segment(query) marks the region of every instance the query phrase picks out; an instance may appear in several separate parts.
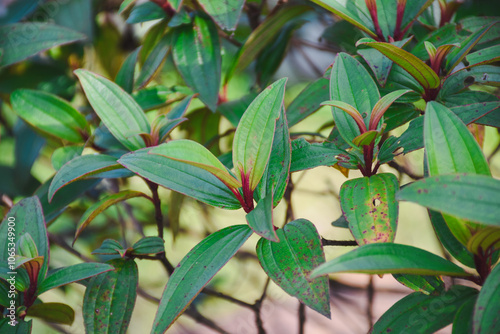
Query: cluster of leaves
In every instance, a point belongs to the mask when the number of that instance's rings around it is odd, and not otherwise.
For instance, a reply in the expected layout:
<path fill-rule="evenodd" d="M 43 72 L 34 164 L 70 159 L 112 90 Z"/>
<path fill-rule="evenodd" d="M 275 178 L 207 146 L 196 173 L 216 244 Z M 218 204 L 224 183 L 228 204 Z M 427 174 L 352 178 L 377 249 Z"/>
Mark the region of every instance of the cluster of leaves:
<path fill-rule="evenodd" d="M 94 45 L 102 66 L 114 81 L 81 67 L 87 54 L 82 43 L 62 46 L 92 36 L 93 25 L 83 19 L 76 24 L 55 15 L 56 23 L 17 22 L 26 16 L 36 17 L 36 5 L 11 7 L 10 21 L 0 27 L 0 66 L 3 79 L 35 76 L 28 85 L 22 79 L 1 89 L 17 123 L 13 131 L 1 133 L 16 138 L 15 166 L 0 166 L 5 181 L 0 190 L 11 197 L 22 198 L 6 214 L 0 228 L 0 235 L 9 235 L 9 217 L 17 222 L 15 238 L 16 263 L 9 268 L 9 245 L 0 248 L 1 272 L 0 290 L 8 291 L 9 272 L 16 271 L 18 333 L 31 332 L 31 321 L 24 321 L 25 315 L 67 324 L 73 322 L 74 311 L 66 304 L 44 303 L 37 296 L 51 289 L 80 280 L 86 287 L 83 309 L 85 327 L 88 333 L 126 333 L 136 298 L 138 281 L 137 259 L 161 260 L 170 276 L 162 296 L 151 332 L 164 333 L 254 232 L 260 237 L 255 254 L 267 276 L 286 292 L 325 317 L 330 317 L 328 273 L 392 274 L 401 283 L 416 291 L 390 308 L 373 326 L 373 332 L 403 332 L 410 326 L 427 334 L 453 323 L 455 332 L 493 333 L 500 330 L 497 320 L 500 276 L 500 266 L 496 266 L 500 248 L 500 181 L 493 177 L 482 149 L 485 127 L 500 128 L 498 85 L 500 81 L 500 19 L 472 16 L 457 20 L 458 1 L 432 0 L 317 0 L 277 6 L 268 12 L 265 2 L 156 0 L 136 4 L 133 0 L 124 0 L 117 12 L 131 25 L 155 20 L 138 46 L 125 57 L 105 50 L 119 33 L 103 24 Z M 128 248 L 109 238 L 93 254 L 108 256 L 108 263 L 86 263 L 50 270 L 47 228 L 69 205 L 105 180 L 123 180 L 139 176 L 150 189 L 151 195 L 115 183 L 81 214 L 73 243 L 101 212 L 118 203 L 142 196 L 154 206 L 158 237 L 144 237 Z M 350 230 L 359 248 L 326 262 L 321 238 L 314 224 L 306 219 L 290 220 L 280 227 L 273 219 L 273 210 L 284 198 L 290 183 L 290 174 L 320 166 L 333 166 L 347 176 L 350 170 L 359 170 L 363 177 L 346 180 L 339 191 L 343 225 Z M 165 256 L 163 215 L 158 185 L 223 210 L 244 209 L 247 223 L 222 228 L 199 242 L 174 268 Z M 341 49 L 324 75 L 309 85 L 285 108 L 286 78 L 270 82 L 292 43 L 293 33 L 307 18 L 333 15 L 337 18 L 323 36 Z M 400 200 L 427 206 L 436 235 L 454 260 L 447 260 L 419 248 L 395 243 Z M 402 187 L 393 173 L 378 173 L 380 165 L 393 163 L 398 156 L 423 148 L 425 177 Z M 290 128 L 324 106 L 331 106 L 334 124 L 327 139 L 316 143 L 290 133 Z M 44 143 L 40 136 L 56 147 L 50 155 L 55 175 L 41 186 L 30 171 Z M 254 73 L 254 84 L 243 97 L 232 99 L 229 84 L 243 74 Z M 218 145 L 221 116 L 233 125 L 231 148 L 224 153 Z M 180 85 L 162 86 L 162 69 L 174 65 L 182 81 Z M 456 284 L 446 289 L 442 276 L 456 276 L 476 282 L 476 288 Z M 59 10 L 90 12 L 90 1 L 76 1 L 69 5 L 60 4 Z M 446 306 L 433 321 L 427 321 L 435 303 Z M 75 95 L 89 102 L 77 110 L 70 101 Z M 5 315 L 10 302 L 2 291 L 0 303 Z M 239 27 L 241 11 L 247 12 L 248 28 Z M 6 317 L 0 320 L 0 331 L 12 330 Z M 56 46 L 49 55 L 24 59 Z M 59 70 L 47 80 L 46 73 L 52 66 Z M 171 132 L 180 128 L 187 129 L 187 136 Z M 352 28 L 349 38 L 339 32 Z M 74 24 L 79 32 L 62 27 Z M 74 88 L 78 80 L 84 95 Z M 120 67 L 116 67 L 118 57 L 124 58 Z M 175 235 L 179 226 L 169 225 Z"/>

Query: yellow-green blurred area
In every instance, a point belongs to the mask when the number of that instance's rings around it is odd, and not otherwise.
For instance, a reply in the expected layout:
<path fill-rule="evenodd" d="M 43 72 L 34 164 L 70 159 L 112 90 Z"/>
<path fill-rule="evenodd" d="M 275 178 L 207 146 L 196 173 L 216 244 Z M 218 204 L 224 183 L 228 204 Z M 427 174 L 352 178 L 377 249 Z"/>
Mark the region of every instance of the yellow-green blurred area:
<path fill-rule="evenodd" d="M 31 88 L 50 91 L 67 99 L 90 120 L 96 123 L 78 83 L 65 81 L 67 77 L 74 79 L 70 70 L 81 67 L 113 79 L 125 58 L 156 21 L 135 25 L 132 30 L 116 12 L 103 10 L 95 16 L 95 32 L 93 41 L 84 45 L 72 45 L 54 48 L 33 59 L 0 70 L 0 167 L 13 168 L 23 163 L 15 159 L 35 160 L 26 175 L 20 170 L 0 175 L 0 191 L 13 183 L 14 178 L 34 178 L 37 185 L 47 182 L 56 172 L 51 160 L 54 149 L 68 144 L 23 125 L 9 103 L 9 94 L 16 88 Z M 105 179 L 93 189 L 69 205 L 62 214 L 48 225 L 51 243 L 50 254 L 50 269 L 59 268 L 87 260 L 102 261 L 109 259 L 90 254 L 109 238 L 117 240 L 126 248 L 138 241 L 142 236 L 157 236 L 154 207 L 149 200 L 136 198 L 117 204 L 101 213 L 83 232 L 75 244 L 71 246 L 79 220 L 87 208 L 107 194 L 128 189 L 151 194 L 145 182 L 136 176 L 126 179 Z M 382 277 L 359 274 L 330 275 L 331 321 L 310 309 L 306 309 L 305 333 L 366 333 L 376 320 L 392 305 L 411 291 L 388 275 Z M 313 223 L 322 237 L 332 240 L 353 240 L 348 229 L 331 226 L 342 215 L 338 197 L 340 186 L 348 179 L 333 167 L 319 167 L 290 175 L 293 188 L 290 204 L 283 200 L 274 211 L 274 223 L 278 228 L 284 225 L 288 209 L 295 219 L 304 217 Z M 160 187 L 160 196 L 165 225 L 165 250 L 167 258 L 174 266 L 198 243 L 209 234 L 231 225 L 246 224 L 245 213 L 242 209 L 233 211 L 214 208 Z M 255 251 L 258 236 L 254 234 L 236 255 L 209 283 L 209 288 L 250 304 L 261 298 L 268 280 L 257 259 Z M 289 76 L 285 98 L 286 107 L 313 80 L 321 76 L 334 59 L 335 53 L 308 47 L 294 47 L 293 42 L 285 59 L 271 81 Z M 202 102 L 195 98 L 187 113 L 188 121 L 172 133 L 171 139 L 190 138 L 204 144 L 210 143 L 212 152 L 220 154 L 230 152 L 234 128 L 227 119 L 204 108 Z M 161 295 L 168 281 L 168 275 L 160 261 L 135 259 L 139 269 L 138 294 L 128 332 L 133 334 L 150 332 Z M 201 314 L 229 334 L 257 334 L 255 314 L 248 308 L 218 297 L 202 293 L 192 302 Z M 435 235 L 425 208 L 403 201 L 399 208 L 399 219 L 395 242 L 418 247 L 442 256 L 447 256 Z M 299 302 L 270 281 L 261 310 L 264 327 L 268 334 L 298 333 L 299 315 Z M 77 282 L 40 295 L 42 302 L 60 302 L 70 305 L 77 313 L 72 326 L 48 324 L 34 318 L 33 333 L 84 333 L 82 307 L 85 287 Z M 290 129 L 292 138 L 302 136 L 311 141 L 323 141 L 332 129 L 333 121 L 330 107 L 324 107 Z M 500 135 L 495 128 L 485 127 L 483 151 L 489 161 L 493 177 L 500 178 L 500 153 L 495 151 L 500 144 Z M 229 101 L 238 99 L 248 94 L 254 85 L 256 75 L 251 67 L 247 71 L 237 74 L 229 82 L 226 95 Z M 158 85 L 169 87 L 185 85 L 173 64 L 172 57 L 168 55 L 161 69 L 150 83 L 149 88 Z M 167 332 L 180 334 L 217 333 L 186 315 L 182 315 Z M 396 157 L 396 162 L 415 175 L 423 176 L 423 149 Z M 304 25 L 298 32 L 303 40 L 315 43 L 329 22 L 312 21 Z M 15 137 L 22 126 L 30 136 L 36 136 L 32 145 L 43 145 L 39 154 L 34 156 L 27 153 L 31 147 L 22 148 L 22 137 Z M 225 40 L 222 45 L 222 71 L 228 68 L 237 49 Z M 327 261 L 354 248 L 326 246 L 324 250 Z M 178 101 L 148 112 L 147 116 L 150 121 L 176 107 Z M 402 186 L 413 179 L 386 165 L 382 165 L 379 172 L 395 173 Z M 53 76 L 47 60 L 55 60 L 55 67 L 62 75 Z M 3 203 L 18 202 L 23 196 L 3 197 Z M 124 47 L 124 37 L 132 35 L 134 41 Z M 348 178 L 362 177 L 358 171 L 350 171 Z M 243 25 L 234 33 L 243 35 L 248 26 Z M 0 216 L 7 214 L 8 206 L 0 207 Z M 406 126 L 394 130 L 391 134 L 400 135 Z M 83 154 L 97 153 L 92 148 L 86 147 Z M 449 333 L 451 328 L 446 328 L 438 333 Z"/>

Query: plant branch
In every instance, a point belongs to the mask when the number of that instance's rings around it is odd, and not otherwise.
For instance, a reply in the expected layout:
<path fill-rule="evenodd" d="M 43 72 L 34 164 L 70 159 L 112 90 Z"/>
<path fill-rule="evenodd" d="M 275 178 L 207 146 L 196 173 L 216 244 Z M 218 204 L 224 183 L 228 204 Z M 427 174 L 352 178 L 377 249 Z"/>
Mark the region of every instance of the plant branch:
<path fill-rule="evenodd" d="M 415 180 L 418 180 L 423 178 L 423 176 L 417 175 L 404 166 L 400 165 L 396 162 L 393 160 L 387 163 L 389 166 L 395 169 L 401 174 L 405 174 L 409 176 L 411 178 Z"/>
<path fill-rule="evenodd" d="M 158 232 L 158 236 L 162 239 L 164 239 L 163 226 L 163 217 L 161 209 L 161 201 L 158 194 L 158 185 L 150 181 L 145 179 L 146 182 L 152 193 L 153 205 L 154 203 L 155 211 L 155 218 L 157 225 Z"/>
<path fill-rule="evenodd" d="M 256 307 L 253 305 L 235 298 L 217 291 L 213 290 L 209 288 L 204 288 L 201 292 L 207 295 L 219 298 L 247 308 L 253 309 Z"/>
<path fill-rule="evenodd" d="M 304 334 L 305 329 L 306 315 L 305 305 L 303 303 L 299 302 L 298 316 L 299 320 L 299 334 Z"/>
<path fill-rule="evenodd" d="M 323 246 L 341 246 L 345 247 L 352 246 L 358 246 L 357 242 L 354 240 L 331 240 L 321 237 L 321 242 Z"/>

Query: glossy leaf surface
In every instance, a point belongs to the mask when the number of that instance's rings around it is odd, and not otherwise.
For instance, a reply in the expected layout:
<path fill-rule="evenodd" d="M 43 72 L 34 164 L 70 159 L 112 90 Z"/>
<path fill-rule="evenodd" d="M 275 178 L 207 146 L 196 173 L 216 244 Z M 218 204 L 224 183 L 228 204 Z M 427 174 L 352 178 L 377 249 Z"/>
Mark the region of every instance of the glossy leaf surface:
<path fill-rule="evenodd" d="M 158 310 L 156 315 L 151 333 L 164 333 L 188 306 L 203 288 L 211 279 L 229 260 L 239 249 L 252 233 L 251 229 L 245 225 L 237 225 L 228 227 L 213 233 L 198 244 L 183 258 L 168 281 L 162 296 Z"/>
<path fill-rule="evenodd" d="M 276 231 L 280 242 L 274 242 L 261 238 L 257 244 L 257 255 L 264 270 L 272 280 L 286 292 L 314 310 L 327 317 L 330 318 L 330 310 L 328 281 L 326 277 L 320 277 L 310 280 L 309 273 L 316 267 L 325 261 L 323 250 L 320 237 L 315 227 L 310 221 L 303 219 L 299 219 L 286 224 L 284 228 Z"/>
<path fill-rule="evenodd" d="M 338 162 L 337 155 L 345 153 L 345 151 L 329 147 L 326 145 L 315 143 L 309 143 L 304 138 L 300 138 L 292 141 L 292 158 L 290 172 L 294 172 L 322 166 L 332 166 Z"/>
<path fill-rule="evenodd" d="M 58 323 L 68 325 L 72 325 L 74 320 L 75 314 L 74 310 L 69 306 L 65 304 L 59 303 L 52 303 L 44 303 L 36 304 L 28 308 L 26 312 L 27 316 L 39 318 L 44 320 L 50 322 Z"/>
<path fill-rule="evenodd" d="M 245 0 L 223 0 L 219 1 L 203 0 L 199 0 L 199 4 L 202 6 L 206 13 L 208 13 L 221 28 L 225 30 L 234 30 L 238 22 Z"/>
<path fill-rule="evenodd" d="M 269 189 L 267 195 L 261 198 L 257 203 L 256 207 L 246 215 L 246 219 L 249 225 L 254 232 L 266 239 L 274 242 L 279 241 L 274 228 L 273 221 L 273 202 L 272 189 Z"/>
<path fill-rule="evenodd" d="M 497 304 L 500 297 L 500 266 L 496 265 L 487 278 L 479 294 L 474 308 L 473 323 L 473 333 L 478 334 L 495 333 L 500 331 L 500 321 L 499 319 L 500 311 Z"/>

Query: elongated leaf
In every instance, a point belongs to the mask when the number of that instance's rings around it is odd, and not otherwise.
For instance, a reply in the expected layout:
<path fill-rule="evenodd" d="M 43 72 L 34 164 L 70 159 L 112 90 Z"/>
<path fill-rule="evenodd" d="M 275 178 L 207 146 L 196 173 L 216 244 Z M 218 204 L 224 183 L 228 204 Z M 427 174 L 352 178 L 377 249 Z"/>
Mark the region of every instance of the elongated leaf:
<path fill-rule="evenodd" d="M 217 29 L 211 20 L 201 15 L 196 15 L 192 26 L 188 25 L 180 27 L 175 31 L 173 46 L 173 58 L 176 65 L 186 84 L 192 88 L 195 92 L 199 93 L 199 97 L 211 111 L 215 111 L 217 105 L 221 76 L 221 53 L 219 40 Z"/>
<path fill-rule="evenodd" d="M 312 1 L 325 8 L 331 11 L 342 18 L 360 29 L 375 39 L 377 36 L 374 31 L 373 23 L 365 3 L 363 0 L 344 1 L 334 0 L 312 0 Z"/>
<path fill-rule="evenodd" d="M 421 60 L 410 53 L 389 43 L 375 42 L 363 42 L 357 44 L 366 45 L 375 48 L 404 69 L 418 81 L 424 88 L 429 89 L 439 88 L 440 80 L 437 74 L 427 65 Z"/>
<path fill-rule="evenodd" d="M 246 215 L 246 219 L 249 225 L 254 232 L 266 239 L 275 242 L 279 241 L 274 228 L 273 221 L 273 202 L 272 189 L 268 189 L 266 196 L 261 198 L 257 203 L 256 207 Z"/>
<path fill-rule="evenodd" d="M 488 176 L 469 174 L 451 174 L 447 175 L 440 175 L 420 180 L 413 183 L 402 189 L 397 195 L 398 200 L 402 200 L 414 202 L 434 210 L 473 221 L 496 226 L 500 226 L 500 197 L 497 195 L 500 190 L 500 180 L 495 179 Z"/>
<path fill-rule="evenodd" d="M 473 323 L 473 333 L 478 334 L 495 333 L 500 331 L 499 311 L 497 303 L 500 297 L 500 266 L 496 265 L 487 278 L 479 294 L 474 308 Z"/>
<path fill-rule="evenodd" d="M 184 140 L 175 140 L 152 148 L 149 152 L 151 154 L 156 154 L 206 170 L 215 176 L 230 188 L 240 188 L 241 184 L 226 168 L 211 152 L 202 145 L 190 140 Z"/>
<path fill-rule="evenodd" d="M 164 240 L 159 237 L 145 237 L 136 242 L 132 247 L 132 254 L 136 255 L 155 254 L 164 252 Z"/>
<path fill-rule="evenodd" d="M 117 241 L 113 239 L 105 239 L 102 243 L 100 247 L 92 252 L 92 254 L 114 255 L 120 255 L 125 253 L 126 251 L 121 244 Z"/>
<path fill-rule="evenodd" d="M 228 209 L 239 209 L 241 205 L 234 195 L 227 187 L 224 183 L 210 173 L 202 169 L 155 154 L 148 154 L 149 148 L 130 153 L 121 157 L 118 162 L 128 169 L 144 178 L 153 182 L 201 201 L 210 205 L 221 207 Z"/>
<path fill-rule="evenodd" d="M 393 242 L 395 235 L 397 226 L 398 214 L 398 204 L 395 198 L 395 193 L 399 187 L 397 179 L 394 174 L 383 173 L 361 178 L 345 181 L 340 190 L 340 202 L 343 213 L 349 223 L 349 228 L 354 237 L 359 245 L 377 242 Z"/>
<path fill-rule="evenodd" d="M 287 78 L 276 81 L 257 96 L 247 109 L 241 119 L 235 134 L 233 142 L 233 163 L 237 171 L 239 179 L 242 183 L 243 178 L 247 178 L 251 191 L 256 188 L 265 170 L 272 149 L 273 139 L 277 119 L 283 106 L 285 87 Z"/>
<path fill-rule="evenodd" d="M 131 198 L 139 197 L 143 197 L 147 198 L 146 194 L 136 191 L 126 190 L 118 193 L 107 196 L 90 206 L 84 213 L 81 217 L 77 228 L 73 242 L 73 246 L 76 240 L 86 227 L 92 222 L 95 217 L 108 208 L 119 202 L 124 201 Z"/>
<path fill-rule="evenodd" d="M 459 276 L 465 276 L 469 275 L 461 268 L 453 263 L 427 251 L 412 246 L 390 243 L 375 243 L 373 244 L 367 244 L 327 262 L 317 268 L 312 272 L 311 277 L 315 277 L 331 273 L 339 273 L 348 272 L 352 273 L 385 274 L 389 273 L 396 274 L 438 275 Z"/>
<path fill-rule="evenodd" d="M 31 333 L 32 331 L 32 320 L 26 321 L 22 319 L 16 320 L 19 322 L 13 326 L 12 326 L 9 318 L 2 318 L 4 319 L 0 319 L 0 330 L 2 333 L 9 334 L 22 334 Z"/>
<path fill-rule="evenodd" d="M 162 37 L 148 55 L 135 82 L 135 87 L 138 89 L 144 88 L 153 78 L 161 69 L 161 67 L 170 49 L 171 43 L 171 37 L 168 33 Z"/>
<path fill-rule="evenodd" d="M 279 119 L 277 120 L 276 125 L 271 153 L 266 170 L 257 188 L 257 195 L 261 198 L 265 197 L 269 189 L 272 189 L 273 207 L 276 207 L 281 200 L 285 192 L 290 175 L 291 153 L 291 144 L 289 130 L 287 123 L 286 114 L 284 108 L 282 108 Z"/>
<path fill-rule="evenodd" d="M 49 254 L 49 246 L 46 227 L 42 208 L 39 199 L 35 196 L 23 199 L 14 205 L 7 213 L 0 225 L 0 233 L 4 238 L 5 242 L 2 242 L 3 246 L 0 246 L 0 262 L 8 263 L 9 248 L 15 247 L 11 243 L 15 244 L 20 236 L 28 233 L 36 245 L 38 255 L 44 259 L 38 275 L 38 281 L 42 281 L 45 277 L 47 271 Z M 9 236 L 9 226 L 16 230 L 12 238 L 12 230 Z M 9 265 L 9 271 L 15 271 L 15 266 Z"/>
<path fill-rule="evenodd" d="M 480 84 L 496 86 L 500 86 L 500 69 L 498 66 L 488 65 L 480 65 L 459 70 L 449 75 L 443 83 L 438 95 L 438 98 L 445 100 L 447 96 L 461 92 L 473 84 Z"/>
<path fill-rule="evenodd" d="M 390 93 L 381 98 L 376 104 L 373 108 L 371 114 L 369 124 L 369 130 L 378 130 L 378 124 L 387 110 L 392 104 L 396 100 L 403 95 L 407 93 L 411 92 L 411 90 L 398 90 Z"/>
<path fill-rule="evenodd" d="M 481 50 L 480 50 L 466 56 L 466 60 L 469 66 L 476 65 L 482 65 L 500 61 L 500 45 L 495 45 Z"/>
<path fill-rule="evenodd" d="M 438 295 L 427 295 L 417 292 L 411 294 L 402 299 L 392 306 L 377 322 L 373 328 L 373 333 L 386 333 L 390 332 L 397 333 L 401 333 L 411 331 L 416 331 L 419 333 L 433 333 L 453 322 L 455 315 L 462 305 L 475 298 L 477 294 L 477 290 L 466 286 L 454 285 L 449 290 Z"/>
<path fill-rule="evenodd" d="M 330 99 L 340 101 L 353 107 L 360 112 L 367 128 L 371 111 L 380 98 L 377 86 L 368 72 L 358 61 L 348 54 L 343 53 L 339 53 L 336 58 L 332 68 L 330 82 Z M 359 128 L 354 120 L 342 110 L 338 108 L 333 108 L 333 117 L 337 127 L 344 140 L 354 147 L 352 140 L 360 134 Z"/>
<path fill-rule="evenodd" d="M 453 327 L 452 334 L 465 334 L 472 333 L 472 320 L 475 302 L 476 302 L 476 298 L 471 298 L 463 304 L 458 310 L 455 315 L 453 322 Z"/>
<path fill-rule="evenodd" d="M 496 227 L 486 227 L 473 235 L 473 236 L 469 241 L 467 245 L 467 249 L 476 254 L 480 255 L 482 253 L 489 254 L 490 251 L 494 251 L 500 249 L 500 228 Z"/>
<path fill-rule="evenodd" d="M 366 131 L 367 127 L 364 122 L 363 118 L 358 110 L 352 106 L 348 104 L 341 101 L 329 100 L 331 101 L 326 101 L 321 104 L 322 105 L 326 105 L 334 107 L 334 109 L 336 108 L 340 109 L 349 115 L 356 123 L 358 127 L 358 132 L 365 131 Z"/>
<path fill-rule="evenodd" d="M 160 302 L 151 333 L 164 333 L 186 308 L 210 280 L 229 260 L 239 249 L 252 233 L 251 229 L 245 225 L 237 225 L 222 229 L 210 235 L 193 248 L 181 261 L 167 283 Z"/>
<path fill-rule="evenodd" d="M 309 143 L 303 138 L 299 138 L 299 139 L 292 141 L 292 158 L 290 172 L 294 172 L 308 169 L 320 166 L 332 166 L 337 163 L 337 156 L 346 152 L 338 149 L 333 149 L 325 145 L 313 143 L 314 144 Z"/>
<path fill-rule="evenodd" d="M 299 94 L 291 103 L 286 110 L 289 128 L 291 127 L 313 113 L 321 107 L 320 103 L 329 99 L 329 82 L 327 78 L 322 77 L 312 82 L 302 90 Z"/>
<path fill-rule="evenodd" d="M 137 48 L 136 50 L 129 54 L 123 63 L 120 69 L 115 78 L 115 83 L 121 87 L 125 91 L 130 94 L 132 93 L 133 89 L 135 73 L 135 68 L 140 48 Z"/>
<path fill-rule="evenodd" d="M 222 115 L 229 120 L 234 127 L 237 127 L 242 116 L 248 107 L 258 94 L 252 92 L 237 100 L 233 100 L 223 103 L 219 104 L 217 111 Z"/>
<path fill-rule="evenodd" d="M 228 30 L 230 31 L 235 30 L 239 18 L 245 1 L 243 0 L 222 0 L 216 2 L 208 0 L 199 0 L 199 3 L 203 8 L 214 20 L 223 30 Z"/>
<path fill-rule="evenodd" d="M 0 49 L 3 53 L 0 59 L 0 67 L 9 65 L 23 60 L 40 52 L 51 48 L 58 45 L 66 44 L 85 39 L 85 35 L 69 29 L 52 24 L 29 22 L 27 23 L 19 23 L 1 26 L 0 29 Z"/>
<path fill-rule="evenodd" d="M 121 166 L 117 163 L 116 158 L 102 154 L 90 155 L 79 156 L 73 159 L 61 167 L 54 177 L 50 185 L 48 192 L 49 202 L 53 198 L 56 192 L 63 187 L 75 181 L 93 176 L 102 172 L 121 168 Z"/>
<path fill-rule="evenodd" d="M 135 5 L 126 21 L 128 24 L 132 24 L 145 22 L 153 20 L 165 18 L 166 14 L 164 10 L 159 5 L 154 2 L 147 1 L 149 2 L 142 3 Z"/>
<path fill-rule="evenodd" d="M 372 144 L 378 136 L 380 134 L 375 130 L 371 130 L 361 134 L 353 139 L 353 144 L 357 146 L 358 147 L 362 148 L 363 146 Z"/>
<path fill-rule="evenodd" d="M 135 150 L 145 146 L 144 141 L 137 135 L 140 133 L 150 133 L 150 125 L 139 105 L 135 102 L 133 98 L 120 88 L 119 86 L 105 78 L 83 69 L 79 69 L 74 72 L 80 81 L 87 98 L 95 111 L 101 120 L 117 140 L 130 150 Z"/>
<path fill-rule="evenodd" d="M 280 10 L 274 14 L 267 17 L 265 21 L 260 24 L 250 35 L 240 50 L 231 68 L 226 76 L 226 82 L 232 77 L 233 73 L 238 73 L 245 69 L 275 38 L 285 24 L 290 22 L 311 9 L 309 6 L 290 6 Z"/>
<path fill-rule="evenodd" d="M 75 143 L 79 143 L 84 142 L 84 135 L 88 129 L 88 124 L 83 115 L 73 108 L 70 104 L 54 95 L 40 91 L 23 89 L 14 91 L 11 96 L 11 101 L 13 108 L 19 115 L 23 119 L 34 127 L 47 134 Z"/>
<path fill-rule="evenodd" d="M 292 296 L 296 297 L 302 303 L 330 319 L 329 287 L 327 277 L 321 277 L 313 279 L 309 279 L 309 273 L 317 266 L 325 262 L 321 239 L 315 227 L 310 221 L 303 219 L 299 219 L 286 224 L 284 228 L 277 231 L 280 242 L 274 242 L 261 238 L 257 244 L 257 255 L 264 270 L 272 280 L 286 292 Z"/>
<path fill-rule="evenodd" d="M 429 172 L 431 176 L 440 174 L 457 173 L 474 173 L 487 175 L 491 175 L 488 164 L 481 149 L 474 138 L 465 125 L 453 112 L 444 106 L 436 102 L 430 101 L 427 105 L 424 120 L 424 140 L 428 160 Z"/>
<path fill-rule="evenodd" d="M 55 150 L 52 155 L 51 160 L 52 165 L 56 171 L 58 170 L 66 163 L 82 154 L 84 147 L 83 145 L 73 145 L 71 146 L 66 146 L 60 147 Z"/>
<path fill-rule="evenodd" d="M 107 264 L 99 263 L 80 263 L 70 266 L 61 268 L 46 277 L 40 285 L 37 292 L 40 295 L 49 290 L 75 282 L 91 277 L 95 276 L 108 271 L 113 270 L 113 267 Z"/>
<path fill-rule="evenodd" d="M 138 283 L 138 273 L 137 266 L 133 260 L 129 260 L 116 259 L 108 262 L 116 269 L 94 277 L 90 281 L 85 292 L 83 307 L 84 324 L 87 333 L 110 333 L 125 334 L 130 321 L 136 298 L 136 291 Z"/>
<path fill-rule="evenodd" d="M 72 325 L 74 319 L 75 313 L 73 309 L 69 306 L 65 304 L 59 303 L 39 303 L 41 304 L 36 304 L 28 308 L 26 314 L 31 317 L 36 317 L 44 320 L 50 322 L 58 323 L 68 325 Z"/>
<path fill-rule="evenodd" d="M 456 259 L 468 267 L 475 268 L 474 256 L 467 248 L 467 247 L 458 240 L 451 231 L 443 217 L 441 213 L 436 211 L 428 210 L 429 216 L 434 229 L 439 240 L 450 254 Z"/>
<path fill-rule="evenodd" d="M 499 22 L 494 22 L 496 23 L 486 25 L 481 29 L 475 32 L 462 42 L 460 47 L 455 49 L 447 56 L 445 66 L 446 71 L 449 72 L 455 68 L 470 51 L 479 41 L 494 25 Z"/>

